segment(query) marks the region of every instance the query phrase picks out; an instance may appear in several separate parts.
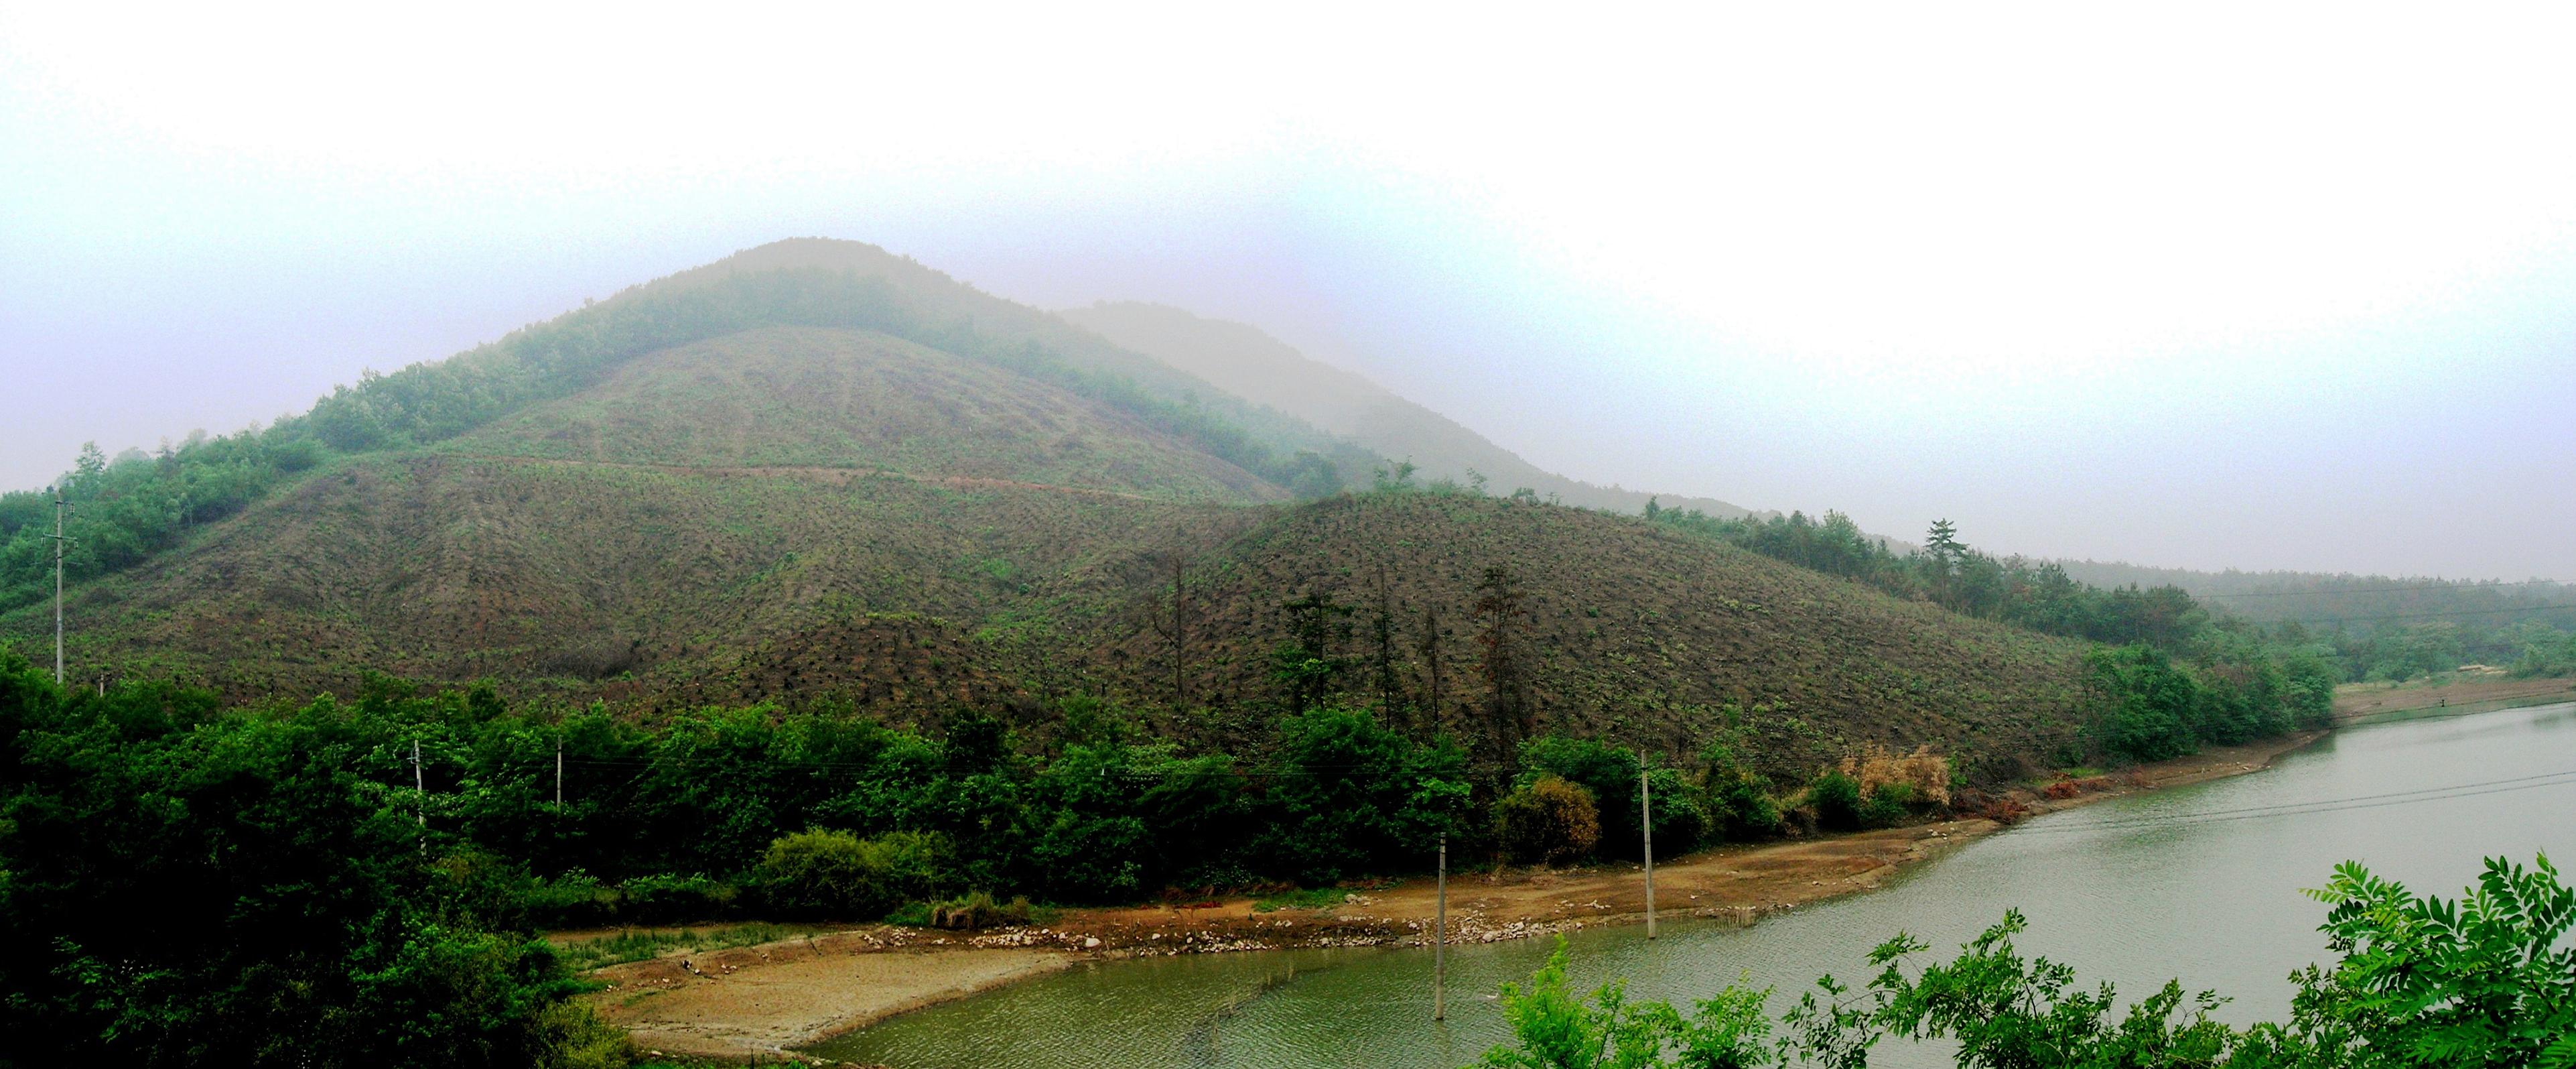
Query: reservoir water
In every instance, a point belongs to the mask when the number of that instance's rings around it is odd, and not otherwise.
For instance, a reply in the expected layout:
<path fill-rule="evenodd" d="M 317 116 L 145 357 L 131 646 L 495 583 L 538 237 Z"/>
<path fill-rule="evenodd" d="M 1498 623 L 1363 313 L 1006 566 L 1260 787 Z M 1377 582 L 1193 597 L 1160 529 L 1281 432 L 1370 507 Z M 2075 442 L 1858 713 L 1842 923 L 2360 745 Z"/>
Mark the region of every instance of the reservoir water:
<path fill-rule="evenodd" d="M 1775 988 L 1775 1012 L 1827 972 L 1852 981 L 1868 976 L 1864 954 L 1900 929 L 1947 953 L 2017 905 L 2031 921 L 2020 947 L 2074 965 L 2083 981 L 2112 980 L 2127 1000 L 2173 979 L 2232 998 L 2219 1015 L 2237 1023 L 2286 1015 L 2290 971 L 2329 956 L 2316 929 L 2325 909 L 2299 892 L 2325 884 L 2335 863 L 2354 858 L 2418 891 L 2453 896 L 2473 881 L 2483 857 L 2576 859 L 2576 704 L 2349 727 L 2257 774 L 2115 799 L 2051 815 L 1976 842 L 1877 891 L 1773 916 L 1747 928 L 1667 919 L 1652 943 L 1633 925 L 1572 933 L 1572 977 L 1581 988 L 1624 977 L 1631 997 L 1690 1002 L 1740 979 Z M 1399 1069 L 1464 1066 L 1507 1035 L 1493 991 L 1539 967 L 1552 945 L 1540 939 L 1451 949 L 1449 1021 L 1429 1021 L 1430 951 L 1410 948 L 1284 951 L 1103 962 L 897 1018 L 816 1048 L 818 1054 L 909 1069 L 1003 1069 L 1321 1066 Z M 1936 1050 L 1881 1047 L 1874 1066 L 1947 1065 Z"/>

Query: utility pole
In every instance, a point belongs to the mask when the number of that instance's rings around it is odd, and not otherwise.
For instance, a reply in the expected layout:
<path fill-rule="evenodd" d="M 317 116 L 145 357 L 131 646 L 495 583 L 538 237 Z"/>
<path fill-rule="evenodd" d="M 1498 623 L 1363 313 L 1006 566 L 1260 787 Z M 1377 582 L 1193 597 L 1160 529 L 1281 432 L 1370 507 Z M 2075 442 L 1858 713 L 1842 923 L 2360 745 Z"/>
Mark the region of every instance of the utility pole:
<path fill-rule="evenodd" d="M 63 598 L 64 554 L 66 545 L 70 540 L 64 534 L 64 517 L 69 508 L 63 487 L 58 485 L 49 488 L 53 493 L 56 512 L 56 529 L 51 537 L 54 544 L 55 584 L 54 613 L 55 621 L 54 664 L 54 679 L 59 689 L 64 679 L 64 651 Z"/>
<path fill-rule="evenodd" d="M 1650 783 L 1644 754 L 1640 751 L 1640 778 L 1641 826 L 1643 833 L 1644 876 L 1647 939 L 1651 940 L 1656 937 L 1653 874 L 1652 829 Z"/>
<path fill-rule="evenodd" d="M 1437 877 L 1437 897 L 1435 933 L 1434 1021 L 1445 1020 L 1445 957 L 1446 847 L 1447 833 L 1444 829 L 1439 841 Z"/>
<path fill-rule="evenodd" d="M 563 740 L 559 732 L 555 752 L 556 759 L 555 778 L 555 803 L 559 812 L 563 804 L 564 748 Z"/>
<path fill-rule="evenodd" d="M 416 790 L 416 812 L 420 827 L 425 830 L 425 780 L 422 769 L 422 758 L 419 740 L 415 738 L 412 749 L 411 762 L 414 766 Z"/>

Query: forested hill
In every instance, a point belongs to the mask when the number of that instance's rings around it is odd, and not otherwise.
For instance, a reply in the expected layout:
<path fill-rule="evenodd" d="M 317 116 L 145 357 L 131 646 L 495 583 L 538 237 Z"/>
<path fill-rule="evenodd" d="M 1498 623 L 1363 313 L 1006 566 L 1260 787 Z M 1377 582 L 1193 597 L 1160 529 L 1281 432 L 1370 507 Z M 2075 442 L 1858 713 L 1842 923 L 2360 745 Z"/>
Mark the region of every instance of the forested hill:
<path fill-rule="evenodd" d="M 1481 475 L 1496 495 L 1523 488 L 1567 504 L 1634 513 L 1658 495 L 1583 482 L 1542 469 L 1473 430 L 1355 374 L 1317 361 L 1252 326 L 1196 316 L 1182 309 L 1147 303 L 1105 303 L 1059 311 L 1059 315 L 1124 347 L 1150 355 L 1243 397 L 1347 438 L 1379 454 L 1417 464 L 1423 478 L 1466 482 Z M 1721 518 L 1748 516 L 1751 510 L 1723 501 L 1663 494 L 1659 499 L 1666 508 L 1696 509 Z"/>

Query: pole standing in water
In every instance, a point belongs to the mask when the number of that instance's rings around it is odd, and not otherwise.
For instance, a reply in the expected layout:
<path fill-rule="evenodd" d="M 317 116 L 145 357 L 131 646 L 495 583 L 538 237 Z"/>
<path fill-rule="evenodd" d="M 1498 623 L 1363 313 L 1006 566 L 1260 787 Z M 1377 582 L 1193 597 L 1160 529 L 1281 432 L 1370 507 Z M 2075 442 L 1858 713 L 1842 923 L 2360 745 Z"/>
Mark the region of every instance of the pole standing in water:
<path fill-rule="evenodd" d="M 1434 1021 L 1445 1020 L 1445 918 L 1446 834 L 1444 830 L 1439 841 L 1437 877 L 1437 901 L 1435 919 Z"/>
<path fill-rule="evenodd" d="M 1652 825 L 1650 787 L 1644 756 L 1640 751 L 1640 779 L 1641 825 L 1643 832 L 1644 883 L 1646 921 L 1646 935 L 1649 940 L 1656 938 L 1656 927 L 1653 876 Z"/>

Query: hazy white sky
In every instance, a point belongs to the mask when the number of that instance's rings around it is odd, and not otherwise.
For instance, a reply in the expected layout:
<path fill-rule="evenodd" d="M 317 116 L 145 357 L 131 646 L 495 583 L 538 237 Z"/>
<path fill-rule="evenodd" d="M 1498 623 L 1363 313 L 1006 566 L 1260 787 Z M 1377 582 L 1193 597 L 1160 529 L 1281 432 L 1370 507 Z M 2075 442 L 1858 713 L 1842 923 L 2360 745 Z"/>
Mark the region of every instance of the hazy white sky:
<path fill-rule="evenodd" d="M 1907 534 L 1944 515 L 1988 548 L 2170 564 L 2576 578 L 2576 69 L 2562 54 L 2576 21 L 2550 7 L 2379 16 L 2346 8 L 1839 8 L 1778 16 L 1357 8 L 924 10 L 494 7 L 116 10 L 0 2 L 0 376 L 13 403 L 0 432 L 0 487 L 41 485 L 89 438 L 115 449 L 294 411 L 360 370 L 441 356 L 614 289 L 780 236 L 820 234 L 879 242 L 1004 295 L 1048 305 L 1149 298 L 1262 325 L 1575 476 L 1776 508 L 1843 508 L 1874 529 Z"/>

